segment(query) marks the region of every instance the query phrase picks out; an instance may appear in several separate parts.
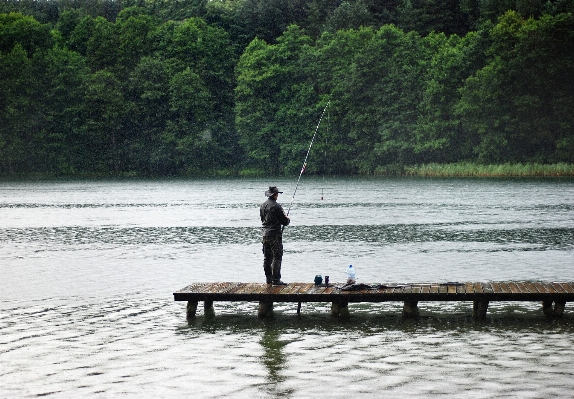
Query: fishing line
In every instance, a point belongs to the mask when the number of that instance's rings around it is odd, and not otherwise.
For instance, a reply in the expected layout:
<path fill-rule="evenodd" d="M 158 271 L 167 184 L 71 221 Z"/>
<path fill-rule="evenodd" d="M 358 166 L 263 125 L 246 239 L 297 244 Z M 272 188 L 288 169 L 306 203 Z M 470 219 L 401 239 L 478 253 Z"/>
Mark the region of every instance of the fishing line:
<path fill-rule="evenodd" d="M 289 215 L 299 184 L 302 175 L 306 168 L 307 164 L 307 160 L 312 146 L 318 130 L 324 115 L 330 103 L 330 100 L 325 107 L 318 122 L 307 152 L 298 178 L 294 192 L 287 212 L 287 216 Z M 285 226 L 282 226 L 282 230 L 283 230 Z"/>
<path fill-rule="evenodd" d="M 330 118 L 330 113 L 331 112 L 327 111 L 327 132 L 325 136 L 324 156 L 323 175 L 323 183 L 321 191 L 321 200 L 325 199 L 324 198 L 325 175 L 327 170 L 326 166 L 327 160 L 327 140 L 329 136 Z"/>

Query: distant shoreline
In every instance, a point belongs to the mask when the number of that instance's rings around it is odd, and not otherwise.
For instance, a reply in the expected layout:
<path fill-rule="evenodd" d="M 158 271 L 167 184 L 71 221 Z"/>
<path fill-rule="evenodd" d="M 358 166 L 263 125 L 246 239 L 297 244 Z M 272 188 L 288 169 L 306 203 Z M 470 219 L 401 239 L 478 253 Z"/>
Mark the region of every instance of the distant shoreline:
<path fill-rule="evenodd" d="M 431 178 L 468 177 L 486 178 L 515 177 L 540 177 L 544 178 L 565 177 L 574 177 L 574 164 L 567 163 L 545 164 L 532 163 L 480 164 L 467 162 L 463 163 L 439 164 L 433 163 L 418 165 L 389 165 L 377 167 L 372 174 L 347 174 L 341 175 L 337 174 L 328 176 L 363 177 L 427 177 Z M 33 180 L 85 179 L 89 180 L 110 179 L 166 179 L 227 177 L 252 178 L 273 176 L 265 171 L 256 169 L 228 169 L 226 170 L 207 170 L 201 174 L 161 175 L 148 175 L 131 172 L 113 174 L 99 173 L 87 173 L 62 175 L 44 174 L 0 174 L 0 181 Z M 314 176 L 323 176 L 319 173 L 308 173 Z"/>

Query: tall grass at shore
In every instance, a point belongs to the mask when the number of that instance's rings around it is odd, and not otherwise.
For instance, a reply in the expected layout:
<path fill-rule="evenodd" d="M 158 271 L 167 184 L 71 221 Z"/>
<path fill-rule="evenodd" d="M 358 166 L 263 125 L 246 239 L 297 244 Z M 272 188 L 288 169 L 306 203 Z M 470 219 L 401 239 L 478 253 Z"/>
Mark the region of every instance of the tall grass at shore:
<path fill-rule="evenodd" d="M 461 163 L 441 164 L 434 163 L 411 166 L 396 166 L 398 165 L 380 167 L 375 170 L 375 174 L 380 175 L 395 175 L 429 177 L 557 177 L 574 176 L 574 164 L 561 163 L 553 164 L 523 163 L 512 164 L 508 163 L 495 165 L 486 165 L 462 162 Z"/>

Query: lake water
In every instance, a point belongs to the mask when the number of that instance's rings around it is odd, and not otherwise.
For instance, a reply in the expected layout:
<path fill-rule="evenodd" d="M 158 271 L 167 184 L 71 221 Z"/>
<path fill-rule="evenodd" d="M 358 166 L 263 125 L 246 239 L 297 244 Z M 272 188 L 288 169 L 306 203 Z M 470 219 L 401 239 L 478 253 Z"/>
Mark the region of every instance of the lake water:
<path fill-rule="evenodd" d="M 491 303 L 486 321 L 473 321 L 471 303 L 420 303 L 420 318 L 402 319 L 402 303 L 351 304 L 349 321 L 330 318 L 330 303 L 303 304 L 301 317 L 296 315 L 296 304 L 276 304 L 274 319 L 257 320 L 257 303 L 215 303 L 216 317 L 204 317 L 202 310 L 189 324 L 185 318 L 185 302 L 173 302 L 173 292 L 196 281 L 263 282 L 258 208 L 270 183 L 285 191 L 278 201 L 288 209 L 296 179 L 208 179 L 202 180 L 29 182 L 0 182 L 0 398 L 64 397 L 235 398 L 345 398 L 357 395 L 386 398 L 408 397 L 451 398 L 572 398 L 574 390 L 574 304 L 568 302 L 563 319 L 546 320 L 538 303 Z M 346 266 L 354 264 L 360 283 L 520 280 L 549 281 L 574 281 L 574 179 L 326 179 L 303 176 L 290 215 L 293 223 L 284 231 L 283 281 L 312 282 L 316 274 L 329 275 L 332 282 L 344 282 Z"/>

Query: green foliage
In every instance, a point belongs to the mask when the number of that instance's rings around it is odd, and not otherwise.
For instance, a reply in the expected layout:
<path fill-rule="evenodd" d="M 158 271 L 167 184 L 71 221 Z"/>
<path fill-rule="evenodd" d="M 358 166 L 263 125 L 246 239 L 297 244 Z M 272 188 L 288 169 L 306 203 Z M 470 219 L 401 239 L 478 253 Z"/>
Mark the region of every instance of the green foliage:
<path fill-rule="evenodd" d="M 311 154 L 306 173 L 408 173 L 414 165 L 454 165 L 484 163 L 531 165 L 574 162 L 574 5 L 566 0 L 450 0 L 446 1 L 400 0 L 219 0 L 215 1 L 105 0 L 6 0 L 0 4 L 0 174 L 59 174 L 182 175 L 206 173 L 297 174 L 324 107 L 330 101 Z"/>
<path fill-rule="evenodd" d="M 9 53 L 18 43 L 25 51 L 29 57 L 37 51 L 44 51 L 52 47 L 53 41 L 49 26 L 40 23 L 31 17 L 16 13 L 9 14 L 0 14 L 0 53 Z"/>
<path fill-rule="evenodd" d="M 257 38 L 247 47 L 237 66 L 236 109 L 236 126 L 241 138 L 241 143 L 248 156 L 248 164 L 266 170 L 270 173 L 281 173 L 295 170 L 305 146 L 313 121 L 309 116 L 317 114 L 317 104 L 318 98 L 307 78 L 306 65 L 303 61 L 304 56 L 310 49 L 311 39 L 295 26 L 290 26 L 275 45 L 269 45 Z"/>
<path fill-rule="evenodd" d="M 486 66 L 469 79 L 461 90 L 462 98 L 457 107 L 467 134 L 478 136 L 479 142 L 475 150 L 480 160 L 490 162 L 535 160 L 541 162 L 570 161 L 572 155 L 559 150 L 573 138 L 574 121 L 572 112 L 574 83 L 574 19 L 572 14 L 547 15 L 538 20 L 521 18 L 516 12 L 507 12 L 491 30 L 492 44 L 488 51 L 490 59 Z"/>

